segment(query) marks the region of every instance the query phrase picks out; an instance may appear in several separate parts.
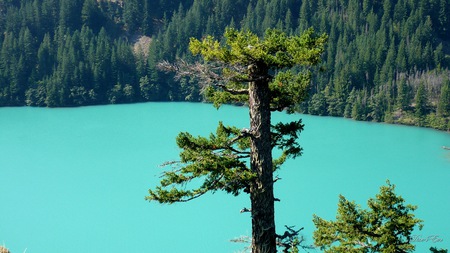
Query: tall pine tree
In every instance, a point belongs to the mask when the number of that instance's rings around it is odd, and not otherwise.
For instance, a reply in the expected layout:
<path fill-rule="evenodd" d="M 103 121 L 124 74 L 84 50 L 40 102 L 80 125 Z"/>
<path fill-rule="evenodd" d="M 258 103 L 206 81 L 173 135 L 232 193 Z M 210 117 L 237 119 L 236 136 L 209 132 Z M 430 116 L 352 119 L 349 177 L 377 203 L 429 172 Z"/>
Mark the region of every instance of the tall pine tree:
<path fill-rule="evenodd" d="M 193 64 L 162 64 L 167 70 L 176 70 L 179 76 L 194 75 L 205 85 L 203 89 L 207 97 L 213 101 L 216 106 L 226 102 L 242 102 L 249 105 L 250 127 L 240 130 L 235 127 L 228 127 L 220 123 L 215 134 L 211 134 L 209 138 L 195 137 L 188 133 L 181 133 L 177 138 L 177 144 L 183 150 L 180 155 L 182 161 L 178 170 L 165 172 L 160 186 L 149 191 L 148 200 L 164 203 L 185 202 L 196 198 L 208 192 L 221 190 L 236 195 L 244 192 L 250 195 L 252 223 L 252 253 L 273 253 L 277 251 L 277 239 L 287 239 L 276 235 L 274 209 L 273 173 L 289 157 L 294 158 L 301 154 L 301 148 L 297 142 L 297 138 L 303 127 L 301 120 L 288 123 L 271 124 L 271 112 L 285 110 L 292 111 L 297 102 L 303 100 L 307 93 L 311 74 L 306 69 L 298 74 L 285 70 L 297 65 L 308 66 L 317 64 L 324 49 L 326 36 L 317 37 L 311 29 L 300 36 L 289 36 L 277 30 L 267 30 L 263 39 L 252 33 L 228 29 L 225 33 L 225 45 L 208 35 L 201 41 L 191 38 L 190 49 L 193 54 L 202 56 L 205 62 Z M 198 187 L 186 190 L 185 185 L 195 179 L 199 179 L 204 182 Z M 276 147 L 282 151 L 281 157 L 272 159 L 272 150 Z M 292 246 L 287 242 L 286 248 Z"/>

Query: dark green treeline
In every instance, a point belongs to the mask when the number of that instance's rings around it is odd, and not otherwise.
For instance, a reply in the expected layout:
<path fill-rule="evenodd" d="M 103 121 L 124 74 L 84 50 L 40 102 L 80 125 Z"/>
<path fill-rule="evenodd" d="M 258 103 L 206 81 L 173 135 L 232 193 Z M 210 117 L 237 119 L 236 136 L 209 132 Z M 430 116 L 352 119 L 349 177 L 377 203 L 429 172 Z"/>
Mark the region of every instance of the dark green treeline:
<path fill-rule="evenodd" d="M 152 101 L 203 100 L 198 90 L 187 78 L 175 82 L 171 76 L 157 71 L 156 64 L 163 59 L 172 61 L 178 58 L 191 59 L 187 47 L 190 36 L 200 38 L 207 34 L 220 36 L 226 26 L 248 29 L 261 35 L 267 28 L 278 28 L 290 33 L 297 33 L 313 26 L 319 33 L 326 32 L 330 37 L 319 75 L 314 78 L 309 100 L 299 105 L 299 111 L 320 115 L 344 116 L 348 118 L 425 126 L 448 130 L 450 126 L 450 85 L 448 68 L 450 64 L 450 0 L 201 0 L 128 0 L 124 1 L 86 0 L 0 0 L 0 105 L 65 106 Z M 147 36 L 147 43 L 136 43 L 141 36 Z M 138 44 L 144 50 L 136 50 Z"/>
<path fill-rule="evenodd" d="M 74 106 L 96 104 L 133 102 L 137 101 L 165 99 L 164 93 L 167 89 L 157 90 L 147 77 L 147 54 L 134 52 L 132 45 L 137 35 L 142 34 L 150 35 L 166 23 L 165 18 L 178 8 L 180 2 L 129 0 L 125 2 L 118 1 L 76 0 L 0 0 L 0 42 L 1 46 L 0 57 L 0 105 L 61 106 Z M 188 6 L 193 1 L 180 1 Z"/>

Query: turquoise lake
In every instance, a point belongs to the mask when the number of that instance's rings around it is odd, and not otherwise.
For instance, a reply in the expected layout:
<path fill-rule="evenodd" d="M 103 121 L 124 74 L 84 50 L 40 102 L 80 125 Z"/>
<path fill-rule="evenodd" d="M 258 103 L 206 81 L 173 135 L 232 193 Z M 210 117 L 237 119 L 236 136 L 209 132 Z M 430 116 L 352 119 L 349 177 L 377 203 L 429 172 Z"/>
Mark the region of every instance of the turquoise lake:
<path fill-rule="evenodd" d="M 244 207 L 249 207 L 248 195 L 234 197 L 220 192 L 208 195 L 188 203 L 162 205 L 144 201 L 148 189 L 155 186 L 163 169 L 159 165 L 168 160 L 177 160 L 179 151 L 174 140 L 180 130 L 205 135 L 215 130 L 218 121 L 241 128 L 248 127 L 248 111 L 242 107 L 224 106 L 218 111 L 208 104 L 182 103 L 145 103 L 143 104 L 99 106 L 75 108 L 0 108 L 0 245 L 4 245 L 14 253 L 63 253 L 90 252 L 94 253 L 189 252 L 242 252 L 246 245 L 229 242 L 234 238 L 251 235 L 250 214 L 238 212 Z M 312 244 L 312 214 L 328 219 L 335 219 L 339 193 L 365 207 L 367 199 L 374 196 L 387 179 L 397 186 L 396 191 L 405 198 L 407 203 L 418 205 L 416 216 L 424 220 L 424 230 L 414 232 L 417 252 L 427 252 L 430 247 L 450 249 L 450 151 L 441 148 L 450 145 L 450 134 L 429 129 L 353 121 L 348 119 L 278 113 L 273 115 L 272 122 L 302 119 L 306 127 L 300 138 L 304 151 L 303 156 L 287 162 L 278 175 L 282 179 L 275 184 L 275 195 L 282 201 L 276 203 L 277 231 L 282 234 L 284 225 L 304 227 L 303 234 L 306 244 Z"/>

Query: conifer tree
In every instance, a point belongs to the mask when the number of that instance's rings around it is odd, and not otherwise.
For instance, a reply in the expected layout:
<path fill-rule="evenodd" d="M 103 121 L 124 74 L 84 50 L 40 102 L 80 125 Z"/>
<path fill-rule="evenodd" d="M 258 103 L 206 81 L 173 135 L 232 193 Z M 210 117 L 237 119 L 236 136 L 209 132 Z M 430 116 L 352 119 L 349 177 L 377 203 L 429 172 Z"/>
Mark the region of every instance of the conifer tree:
<path fill-rule="evenodd" d="M 399 109 L 406 110 L 409 105 L 408 87 L 406 82 L 406 78 L 402 76 L 398 82 L 397 83 L 397 98 L 396 103 L 397 101 L 397 106 Z"/>
<path fill-rule="evenodd" d="M 103 23 L 103 19 L 102 14 L 98 6 L 98 4 L 96 0 L 85 0 L 83 4 L 81 14 L 82 24 L 88 26 L 94 30 L 99 31 L 102 26 Z"/>
<path fill-rule="evenodd" d="M 295 65 L 310 66 L 317 64 L 324 49 L 326 35 L 316 36 L 311 28 L 300 36 L 289 36 L 277 30 L 267 30 L 263 39 L 252 33 L 228 28 L 224 33 L 226 43 L 222 44 L 211 36 L 207 36 L 203 40 L 191 39 L 189 47 L 192 53 L 203 58 L 205 62 L 190 64 L 181 62 L 173 64 L 163 62 L 160 66 L 168 70 L 176 71 L 178 77 L 194 75 L 199 81 L 205 94 L 217 107 L 226 102 L 239 102 L 248 104 L 250 119 L 250 128 L 240 129 L 219 124 L 216 133 L 207 137 L 195 137 L 188 133 L 180 133 L 177 138 L 177 144 L 183 150 L 180 154 L 181 161 L 178 169 L 164 172 L 160 187 L 150 190 L 147 200 L 163 203 L 185 202 L 201 196 L 206 193 L 220 190 L 237 196 L 243 192 L 250 194 L 251 208 L 244 210 L 251 212 L 252 222 L 252 241 L 251 245 L 253 253 L 273 253 L 277 251 L 277 243 L 287 249 L 291 247 L 292 240 L 286 243 L 285 239 L 295 237 L 299 232 L 289 228 L 283 236 L 277 236 L 275 228 L 274 205 L 275 199 L 273 189 L 274 181 L 273 174 L 287 158 L 294 158 L 300 155 L 302 150 L 296 139 L 303 128 L 301 120 L 288 123 L 271 124 L 271 112 L 285 110 L 291 112 L 298 101 L 303 100 L 307 93 L 310 79 L 310 73 L 307 68 L 297 74 L 287 70 Z M 280 158 L 272 159 L 272 148 L 278 148 L 283 152 Z M 199 187 L 187 188 L 186 184 L 199 179 L 203 182 Z"/>
<path fill-rule="evenodd" d="M 447 80 L 444 80 L 441 88 L 441 92 L 438 104 L 437 111 L 439 115 L 444 117 L 446 116 L 450 116 L 450 82 L 447 78 Z"/>
<path fill-rule="evenodd" d="M 142 12 L 141 7 L 138 0 L 128 0 L 130 1 L 126 1 L 124 5 L 123 16 L 124 21 L 126 24 L 128 31 L 133 32 L 137 29 L 139 28 L 140 23 L 140 19 Z"/>
<path fill-rule="evenodd" d="M 376 197 L 368 200 L 368 209 L 362 210 L 360 206 L 353 201 L 348 201 L 342 194 L 339 199 L 336 221 L 327 221 L 315 215 L 313 221 L 317 229 L 314 233 L 315 244 L 321 248 L 325 253 L 338 252 L 379 252 L 383 253 L 398 252 L 406 253 L 413 252 L 415 247 L 411 242 L 413 229 L 417 226 L 421 229 L 423 225 L 421 220 L 415 217 L 413 213 L 417 208 L 416 206 L 405 204 L 405 200 L 400 196 L 395 193 L 395 186 L 388 181 L 386 186 L 380 187 L 380 193 Z"/>
<path fill-rule="evenodd" d="M 153 12 L 152 8 L 156 7 L 155 6 L 151 6 L 152 4 L 149 0 L 145 0 L 143 3 L 143 11 L 142 26 L 142 30 L 143 34 L 147 35 L 151 35 L 152 31 L 153 33 L 152 24 L 152 16 Z"/>
<path fill-rule="evenodd" d="M 420 120 L 423 120 L 423 118 L 426 114 L 428 102 L 427 100 L 427 96 L 425 87 L 424 82 L 421 82 L 417 90 L 415 98 L 416 105 L 415 106 L 415 113 L 416 117 Z"/>

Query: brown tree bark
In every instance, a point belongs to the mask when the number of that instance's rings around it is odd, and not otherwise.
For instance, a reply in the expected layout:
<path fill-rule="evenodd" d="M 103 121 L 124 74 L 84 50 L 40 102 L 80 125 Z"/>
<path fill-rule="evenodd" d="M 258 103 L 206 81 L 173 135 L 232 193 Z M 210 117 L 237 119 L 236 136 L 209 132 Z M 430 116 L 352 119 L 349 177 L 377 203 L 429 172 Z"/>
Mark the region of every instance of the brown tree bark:
<path fill-rule="evenodd" d="M 252 219 L 252 253 L 276 253 L 276 236 L 274 216 L 273 174 L 271 135 L 270 129 L 271 123 L 270 98 L 270 92 L 268 80 L 268 68 L 264 65 L 255 64 L 249 67 L 250 78 L 257 80 L 249 83 L 249 105 L 251 134 L 251 154 L 250 163 L 252 171 L 256 172 L 257 176 L 250 188 L 251 209 Z"/>

